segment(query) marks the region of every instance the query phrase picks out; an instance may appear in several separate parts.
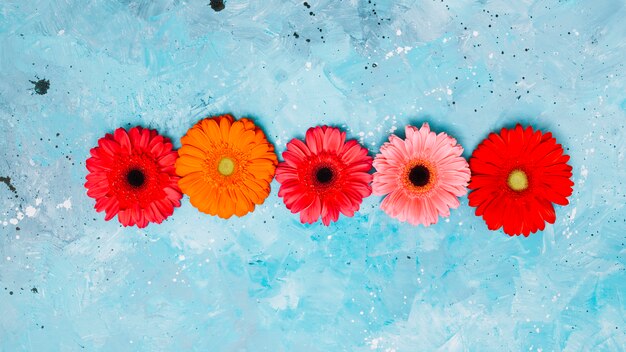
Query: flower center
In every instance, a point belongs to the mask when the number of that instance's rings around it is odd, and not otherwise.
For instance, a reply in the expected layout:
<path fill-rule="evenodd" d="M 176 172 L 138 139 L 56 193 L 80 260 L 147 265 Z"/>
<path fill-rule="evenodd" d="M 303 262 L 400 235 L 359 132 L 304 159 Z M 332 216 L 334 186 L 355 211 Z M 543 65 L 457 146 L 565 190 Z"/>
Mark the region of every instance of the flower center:
<path fill-rule="evenodd" d="M 130 169 L 126 175 L 127 182 L 134 188 L 138 188 L 144 185 L 145 181 L 145 175 L 143 171 L 139 169 Z"/>
<path fill-rule="evenodd" d="M 235 163 L 232 159 L 227 157 L 224 157 L 219 161 L 218 166 L 218 171 L 221 175 L 226 176 L 230 176 L 235 170 Z"/>
<path fill-rule="evenodd" d="M 409 180 L 414 186 L 418 187 L 422 187 L 428 184 L 430 180 L 430 171 L 426 166 L 422 165 L 415 165 L 410 171 L 408 176 Z"/>
<path fill-rule="evenodd" d="M 516 169 L 511 172 L 508 177 L 507 182 L 508 186 L 514 191 L 519 192 L 526 190 L 528 187 L 528 177 L 526 173 L 522 170 Z"/>
<path fill-rule="evenodd" d="M 334 175 L 332 170 L 328 167 L 320 167 L 322 168 L 318 169 L 315 175 L 317 181 L 323 184 L 330 182 L 333 178 Z"/>

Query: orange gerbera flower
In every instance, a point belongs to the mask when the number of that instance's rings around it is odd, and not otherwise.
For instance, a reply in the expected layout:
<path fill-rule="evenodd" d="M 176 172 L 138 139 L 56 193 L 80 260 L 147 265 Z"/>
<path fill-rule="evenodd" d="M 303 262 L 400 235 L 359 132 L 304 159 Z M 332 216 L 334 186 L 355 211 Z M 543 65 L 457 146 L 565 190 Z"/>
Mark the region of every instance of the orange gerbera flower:
<path fill-rule="evenodd" d="M 176 163 L 176 172 L 180 176 L 179 185 L 183 193 L 189 196 L 191 204 L 205 213 L 227 219 L 233 215 L 242 216 L 253 210 L 255 205 L 262 204 L 270 193 L 270 183 L 273 179 L 278 161 L 273 146 L 262 131 L 251 120 L 243 118 L 236 121 L 230 114 L 202 119 L 181 138 L 182 147 L 178 151 L 179 157 Z"/>

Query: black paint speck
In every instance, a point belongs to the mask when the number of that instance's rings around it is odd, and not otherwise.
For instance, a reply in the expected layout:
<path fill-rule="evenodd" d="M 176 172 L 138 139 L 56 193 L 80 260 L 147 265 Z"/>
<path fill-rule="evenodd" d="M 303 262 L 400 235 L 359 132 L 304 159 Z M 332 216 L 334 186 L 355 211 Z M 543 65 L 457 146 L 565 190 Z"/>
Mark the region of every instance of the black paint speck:
<path fill-rule="evenodd" d="M 9 294 L 12 295 L 13 295 L 13 291 L 10 291 Z"/>
<path fill-rule="evenodd" d="M 304 2 L 303 5 L 307 8 L 311 8 L 310 4 L 308 2 Z"/>
<path fill-rule="evenodd" d="M 210 3 L 211 8 L 215 11 L 218 12 L 226 8 L 223 0 L 211 0 Z"/>
<path fill-rule="evenodd" d="M 40 79 L 37 81 L 28 80 L 35 85 L 33 89 L 38 95 L 45 95 L 50 87 L 50 81 L 44 78 L 45 79 Z"/>
<path fill-rule="evenodd" d="M 4 183 L 9 189 L 9 190 L 15 194 L 17 194 L 16 188 L 12 185 L 11 180 L 11 178 L 7 176 L 8 177 L 0 177 L 0 182 Z"/>
<path fill-rule="evenodd" d="M 293 33 L 293 34 L 296 39 L 298 39 L 300 37 L 298 33 L 296 32 Z"/>
<path fill-rule="evenodd" d="M 31 292 L 37 294 L 38 293 L 38 289 L 35 287 L 34 286 L 31 290 Z"/>

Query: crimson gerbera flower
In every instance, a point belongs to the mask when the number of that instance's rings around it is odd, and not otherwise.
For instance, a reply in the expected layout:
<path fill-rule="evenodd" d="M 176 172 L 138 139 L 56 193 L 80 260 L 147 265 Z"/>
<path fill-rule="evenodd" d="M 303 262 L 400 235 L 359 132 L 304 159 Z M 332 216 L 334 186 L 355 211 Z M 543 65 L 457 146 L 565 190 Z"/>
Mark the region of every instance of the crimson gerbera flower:
<path fill-rule="evenodd" d="M 151 222 L 160 223 L 172 214 L 175 207 L 179 207 L 182 194 L 178 186 L 179 177 L 175 173 L 175 163 L 177 156 L 169 139 L 158 134 L 155 130 L 133 127 L 128 132 L 124 129 L 120 128 L 98 140 L 98 146 L 90 150 L 91 156 L 86 162 L 86 166 L 89 171 L 85 185 L 89 197 L 96 199 L 95 209 L 99 212 L 106 211 L 105 220 L 109 220 L 117 214 L 121 225 L 145 227 Z"/>
<path fill-rule="evenodd" d="M 321 215 L 323 224 L 328 226 L 331 221 L 337 221 L 340 212 L 346 216 L 351 217 L 358 210 L 363 199 L 371 194 L 370 183 L 373 177 L 368 173 L 372 166 L 372 159 L 365 148 L 361 147 L 356 140 L 345 141 L 346 134 L 336 128 L 325 126 L 311 128 L 306 132 L 305 143 L 298 139 L 291 140 L 287 145 L 287 150 L 282 154 L 284 161 L 278 165 L 276 172 L 276 179 L 281 185 L 278 193 L 292 213 L 300 213 L 300 222 L 305 223 L 315 223 Z"/>
<path fill-rule="evenodd" d="M 545 228 L 545 222 L 553 224 L 556 218 L 553 204 L 568 205 L 567 197 L 572 194 L 572 167 L 566 163 L 570 157 L 565 155 L 562 147 L 551 134 L 535 131 L 530 127 L 523 128 L 519 124 L 513 129 L 502 129 L 499 134 L 492 133 L 474 151 L 469 163 L 472 175 L 468 189 L 473 190 L 469 195 L 469 205 L 476 208 L 476 216 L 482 216 L 491 231 L 503 227 L 504 232 L 510 236 L 523 234 L 525 236 Z"/>

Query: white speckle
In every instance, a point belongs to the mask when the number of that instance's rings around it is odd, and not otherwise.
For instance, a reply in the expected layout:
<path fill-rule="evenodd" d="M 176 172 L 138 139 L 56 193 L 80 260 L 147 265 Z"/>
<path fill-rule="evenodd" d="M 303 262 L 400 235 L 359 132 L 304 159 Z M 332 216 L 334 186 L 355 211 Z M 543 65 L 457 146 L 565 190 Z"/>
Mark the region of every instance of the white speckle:
<path fill-rule="evenodd" d="M 583 178 L 587 178 L 588 174 L 588 170 L 586 166 L 584 165 L 581 166 L 581 171 L 580 173 Z"/>
<path fill-rule="evenodd" d="M 172 279 L 173 282 L 177 282 L 177 279 L 175 278 Z"/>
<path fill-rule="evenodd" d="M 13 225 L 17 225 L 18 224 L 18 220 L 14 218 L 13 218 L 9 220 L 9 223 Z"/>
<path fill-rule="evenodd" d="M 488 55 L 489 59 L 493 59 L 494 55 L 494 53 L 491 53 Z"/>
<path fill-rule="evenodd" d="M 178 258 L 178 260 L 183 261 L 186 259 L 184 255 L 179 255 Z"/>
<path fill-rule="evenodd" d="M 27 217 L 32 217 L 36 215 L 37 209 L 30 205 L 26 207 L 25 212 L 25 213 Z"/>
<path fill-rule="evenodd" d="M 576 216 L 577 208 L 575 207 L 571 210 L 571 214 L 569 215 L 569 219 L 572 220 L 574 220 Z"/>
<path fill-rule="evenodd" d="M 327 238 L 328 240 L 332 239 L 332 235 L 328 235 Z"/>
<path fill-rule="evenodd" d="M 71 209 L 72 208 L 71 197 L 67 199 L 62 203 L 58 204 L 57 204 L 56 208 L 58 209 L 60 208 L 64 208 L 67 210 Z"/>
<path fill-rule="evenodd" d="M 62 29 L 58 31 L 58 35 L 60 36 L 64 35 L 65 31 L 66 30 Z"/>
<path fill-rule="evenodd" d="M 15 239 L 20 239 L 20 237 L 21 236 L 17 235 L 16 234 Z"/>
<path fill-rule="evenodd" d="M 35 203 L 36 206 L 40 206 L 38 205 L 42 204 L 43 199 L 41 198 L 36 198 Z"/>
<path fill-rule="evenodd" d="M 477 37 L 479 34 L 479 32 L 477 31 L 473 31 L 472 35 L 475 37 Z"/>
<path fill-rule="evenodd" d="M 17 212 L 16 218 L 21 221 L 24 217 L 24 213 L 20 212 Z"/>
<path fill-rule="evenodd" d="M 370 344 L 370 349 L 373 350 L 378 349 L 378 347 L 379 343 L 384 339 L 381 337 L 379 338 L 375 338 L 371 340 L 369 346 Z"/>
<path fill-rule="evenodd" d="M 298 106 L 294 104 L 292 107 L 294 110 L 297 110 Z"/>
<path fill-rule="evenodd" d="M 446 91 L 447 95 L 452 95 L 453 91 L 452 90 L 448 88 Z"/>
<path fill-rule="evenodd" d="M 11 261 L 11 257 L 9 256 L 7 256 L 6 259 L 7 261 Z"/>
<path fill-rule="evenodd" d="M 150 285 L 153 283 L 150 281 L 148 281 L 147 284 Z"/>
<path fill-rule="evenodd" d="M 306 62 L 305 65 L 306 70 L 311 70 L 312 66 L 312 63 L 310 62 Z"/>
<path fill-rule="evenodd" d="M 406 54 L 413 49 L 411 48 L 413 47 L 407 46 L 403 47 L 398 47 L 393 51 L 388 52 L 385 56 L 386 59 L 388 59 L 392 57 L 396 54 L 402 54 L 402 53 Z"/>
<path fill-rule="evenodd" d="M 398 36 L 402 35 L 402 31 L 399 29 L 397 29 L 396 34 Z"/>

